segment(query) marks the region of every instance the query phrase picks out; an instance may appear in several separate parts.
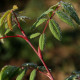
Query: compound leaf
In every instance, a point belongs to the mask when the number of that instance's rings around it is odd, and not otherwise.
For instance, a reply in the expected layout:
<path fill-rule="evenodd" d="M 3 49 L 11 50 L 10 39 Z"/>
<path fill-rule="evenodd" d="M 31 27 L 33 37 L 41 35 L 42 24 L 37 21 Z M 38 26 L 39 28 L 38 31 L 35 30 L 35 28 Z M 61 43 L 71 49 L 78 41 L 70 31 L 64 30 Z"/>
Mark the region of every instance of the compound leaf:
<path fill-rule="evenodd" d="M 0 26 L 3 24 L 4 20 L 9 13 L 11 11 L 9 10 L 6 12 L 5 13 L 1 18 L 0 22 Z"/>
<path fill-rule="evenodd" d="M 61 2 L 61 5 L 64 11 L 68 14 L 74 19 L 76 23 L 80 25 L 80 21 L 78 16 L 75 10 L 71 4 L 66 2 Z"/>
<path fill-rule="evenodd" d="M 73 27 L 75 27 L 75 25 L 70 17 L 65 13 L 59 10 L 57 11 L 56 12 L 57 16 L 64 22 L 68 24 Z"/>
<path fill-rule="evenodd" d="M 9 66 L 11 65 L 3 67 L 0 73 L 0 80 L 5 80 L 6 79 L 11 80 L 12 76 L 13 78 L 16 72 L 17 74 L 17 70 L 20 68 L 13 66 Z"/>

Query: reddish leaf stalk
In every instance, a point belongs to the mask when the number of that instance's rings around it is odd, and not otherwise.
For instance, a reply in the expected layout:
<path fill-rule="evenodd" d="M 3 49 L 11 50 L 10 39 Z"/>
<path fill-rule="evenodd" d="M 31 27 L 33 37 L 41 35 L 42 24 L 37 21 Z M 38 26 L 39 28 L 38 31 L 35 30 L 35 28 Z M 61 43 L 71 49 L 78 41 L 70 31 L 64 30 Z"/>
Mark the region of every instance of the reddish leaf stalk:
<path fill-rule="evenodd" d="M 37 71 L 46 76 L 48 74 L 41 72 L 43 71 L 38 70 Z"/>
<path fill-rule="evenodd" d="M 53 80 L 53 77 L 51 73 L 45 63 L 43 59 L 43 58 L 39 45 L 38 48 L 38 54 L 40 58 L 41 61 L 46 69 L 48 73 L 48 74 L 45 75 L 47 76 L 52 80 Z M 42 73 L 44 74 L 43 71 Z"/>
<path fill-rule="evenodd" d="M 26 37 L 22 35 L 19 35 L 15 36 L 9 36 L 1 37 L 0 39 L 6 38 L 15 37 L 24 38 L 22 39 L 26 40 L 27 43 L 31 46 L 34 51 L 38 56 L 46 69 L 48 73 L 48 76 L 46 73 L 46 77 L 47 76 L 52 80 L 53 80 L 53 78 L 51 74 L 44 61 L 41 57 L 42 56 L 39 56 L 37 51 L 32 44 L 28 41 Z M 40 52 L 40 54 L 41 54 L 41 53 Z"/>
<path fill-rule="evenodd" d="M 47 76 L 52 80 L 53 80 L 53 76 L 51 74 L 44 61 L 40 55 L 39 55 L 37 51 L 28 39 L 26 35 L 25 34 L 25 33 L 22 29 L 19 22 L 15 13 L 13 12 L 14 15 L 18 24 L 18 26 L 21 31 L 23 35 L 24 36 L 21 36 L 24 40 L 25 39 L 35 52 L 43 64 L 47 71 L 49 75 L 45 75 Z M 21 35 L 17 35 L 19 36 Z M 41 54 L 41 53 L 40 52 L 40 54 Z"/>
<path fill-rule="evenodd" d="M 50 19 L 48 20 L 47 21 L 47 22 L 43 31 L 43 33 L 44 33 L 48 25 Z"/>
<path fill-rule="evenodd" d="M 18 27 L 24 36 L 26 36 L 27 40 L 28 39 L 26 35 L 25 34 L 25 33 L 22 29 L 19 22 L 17 17 L 15 13 L 13 12 L 15 11 L 12 11 L 16 19 L 18 26 Z"/>
<path fill-rule="evenodd" d="M 58 8 L 62 5 L 58 5 L 58 6 L 53 12 L 53 13 L 49 19 L 48 19 L 44 29 L 43 32 L 44 33 L 48 25 L 50 18 L 51 20 L 54 15 L 56 10 L 58 10 Z"/>
<path fill-rule="evenodd" d="M 4 37 L 0 37 L 0 39 L 8 38 L 15 37 L 20 37 L 18 36 L 6 36 Z"/>
<path fill-rule="evenodd" d="M 23 38 L 25 41 L 26 39 L 26 41 L 31 47 L 37 55 L 43 64 L 47 71 L 47 74 L 44 75 L 48 76 L 51 80 L 54 80 L 52 75 L 45 63 L 42 57 L 41 51 L 39 47 L 38 46 L 39 51 L 36 50 L 27 37 L 24 31 L 21 27 L 16 15 L 13 11 L 12 11 L 14 15 L 18 25 L 18 27 L 20 30 L 22 34 L 23 35 L 10 36 L 1 37 L 0 39 L 6 38 L 15 37 Z M 48 21 L 47 19 L 47 22 L 43 31 L 43 33 L 44 33 L 48 25 L 49 21 L 53 16 L 55 12 L 60 6 L 59 5 L 57 9 L 56 7 L 56 9 L 53 13 L 51 17 L 50 17 Z"/>
<path fill-rule="evenodd" d="M 54 17 L 55 11 L 62 5 L 58 5 L 58 6 L 54 11 L 50 18 L 48 19 L 43 31 L 43 33 L 44 33 L 49 23 L 49 20 L 52 19 L 53 15 Z M 53 80 L 53 77 L 49 70 L 46 66 L 43 60 L 43 58 L 41 61 L 45 67 L 48 73 L 47 77 L 48 76 L 51 80 Z M 42 57 L 41 51 L 38 45 L 39 52 L 37 53 Z"/>

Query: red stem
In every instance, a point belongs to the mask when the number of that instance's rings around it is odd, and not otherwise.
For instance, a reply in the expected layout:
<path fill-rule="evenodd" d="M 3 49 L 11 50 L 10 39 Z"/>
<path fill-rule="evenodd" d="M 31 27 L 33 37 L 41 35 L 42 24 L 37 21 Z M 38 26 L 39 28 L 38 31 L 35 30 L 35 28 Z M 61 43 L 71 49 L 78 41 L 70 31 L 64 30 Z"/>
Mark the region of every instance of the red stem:
<path fill-rule="evenodd" d="M 51 80 L 54 80 L 52 75 L 50 71 L 46 65 L 43 59 L 40 59 L 46 69 L 48 73 L 47 77 L 48 76 Z"/>
<path fill-rule="evenodd" d="M 30 42 L 31 41 L 28 41 L 26 37 L 22 35 L 18 35 L 16 36 L 9 36 L 1 37 L 0 39 L 6 38 L 15 37 L 24 38 L 22 39 L 26 40 L 27 43 L 31 46 L 34 51 L 38 56 L 46 69 L 48 73 L 48 76 L 46 73 L 46 77 L 47 76 L 52 80 L 53 80 L 53 78 L 50 72 L 45 63 L 43 59 L 39 56 L 37 51 L 34 47 Z"/>
<path fill-rule="evenodd" d="M 0 39 L 8 38 L 13 37 L 20 37 L 18 36 L 4 36 L 6 37 L 1 37 Z"/>
<path fill-rule="evenodd" d="M 49 74 L 44 74 L 47 76 L 52 80 L 54 80 L 52 75 L 45 63 L 42 57 L 41 52 L 41 51 L 38 52 L 31 43 L 27 37 L 25 33 L 21 27 L 16 15 L 13 11 L 12 11 L 15 17 L 18 24 L 18 28 L 19 28 L 23 35 L 12 36 L 8 36 L 2 37 L 0 39 L 12 37 L 19 37 L 25 39 L 23 40 L 27 40 L 26 41 L 32 48 L 39 58 L 43 64 L 46 69 L 48 73 Z M 56 7 L 56 9 L 53 13 L 51 17 L 50 17 L 48 21 L 47 19 L 47 22 L 43 31 L 43 33 L 44 33 L 48 25 L 49 21 L 53 16 L 55 12 L 59 7 L 59 5 L 57 9 Z"/>
<path fill-rule="evenodd" d="M 39 70 L 36 70 L 39 72 L 45 75 L 46 77 L 47 74 Z"/>
<path fill-rule="evenodd" d="M 44 33 L 48 25 L 50 19 L 52 19 L 53 15 L 54 17 L 55 11 L 62 5 L 58 5 L 58 6 L 54 11 L 50 18 L 48 19 L 43 31 L 43 33 Z"/>
<path fill-rule="evenodd" d="M 47 21 L 47 22 L 43 31 L 43 33 L 44 33 L 48 25 L 50 19 L 48 20 Z"/>
<path fill-rule="evenodd" d="M 14 15 L 18 24 L 18 26 L 21 31 L 23 35 L 24 36 L 18 35 L 19 36 L 24 39 L 25 39 L 35 52 L 43 64 L 47 71 L 49 75 L 50 76 L 46 75 L 47 76 L 52 80 L 53 80 L 53 78 L 50 72 L 42 58 L 40 57 L 37 51 L 28 39 L 25 33 L 22 29 L 19 22 L 18 21 L 16 14 L 13 12 Z"/>
<path fill-rule="evenodd" d="M 50 19 L 52 19 L 53 15 L 54 17 L 55 12 L 60 6 L 59 4 L 58 6 L 54 11 L 50 18 L 48 19 L 43 31 L 43 33 L 44 33 L 48 25 Z M 45 67 L 47 71 L 49 74 L 47 76 L 52 80 L 53 80 L 53 77 L 46 65 L 47 64 L 45 64 L 43 59 L 41 59 L 41 61 Z M 41 51 L 40 49 L 38 53 L 42 58 L 42 56 Z M 39 49 L 39 45 L 38 48 Z"/>
<path fill-rule="evenodd" d="M 15 13 L 13 12 L 15 11 L 12 11 L 15 17 L 18 24 L 18 28 L 19 28 L 23 35 L 24 37 L 25 35 L 27 39 L 28 39 L 26 35 L 25 34 L 25 33 L 21 27 L 17 17 Z"/>

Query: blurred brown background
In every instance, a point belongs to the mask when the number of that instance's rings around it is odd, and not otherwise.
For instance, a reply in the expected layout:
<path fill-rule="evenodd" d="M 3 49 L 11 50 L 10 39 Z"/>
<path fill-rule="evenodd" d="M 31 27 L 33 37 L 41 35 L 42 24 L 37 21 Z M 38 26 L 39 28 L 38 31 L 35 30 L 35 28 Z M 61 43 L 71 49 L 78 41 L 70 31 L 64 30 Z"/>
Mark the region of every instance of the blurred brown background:
<path fill-rule="evenodd" d="M 44 60 L 48 67 L 52 69 L 52 73 L 55 79 L 56 80 L 63 80 L 69 76 L 70 74 L 71 76 L 71 72 L 75 71 L 79 71 L 80 69 L 80 62 L 79 64 L 80 58 L 80 29 L 73 30 L 72 27 L 71 27 L 60 20 L 55 16 L 54 19 L 57 21 L 61 28 L 62 32 L 62 40 L 61 42 L 56 40 L 52 35 L 48 28 L 47 28 L 46 32 L 47 38 L 46 46 L 43 52 Z M 34 52 L 31 48 L 24 40 L 15 38 L 14 39 L 10 38 L 6 39 L 5 40 L 5 44 L 0 43 L 0 68 L 1 68 L 5 65 L 14 65 L 19 66 L 24 63 L 31 62 L 39 64 L 37 65 L 42 65 L 42 64 Z M 20 15 L 22 15 L 27 16 L 31 18 L 30 22 L 29 22 L 26 24 L 21 24 L 27 35 L 29 35 L 30 34 L 28 29 L 29 29 L 32 24 L 36 21 L 37 17 L 38 17 L 51 6 L 55 4 L 61 0 L 30 0 L 28 4 L 25 6 L 27 6 L 24 10 Z M 75 9 L 78 14 L 79 17 L 80 15 L 80 0 L 64 0 L 71 3 L 72 3 Z M 47 77 L 39 73 L 37 75 L 37 79 L 35 80 L 50 80 Z M 31 40 L 32 44 L 37 48 L 38 44 L 38 39 L 35 39 Z M 24 80 L 28 80 L 29 76 L 30 73 L 27 73 L 27 75 Z M 43 25 L 41 25 L 38 31 L 41 31 L 45 24 Z M 9 33 L 8 35 L 13 35 L 13 33 Z M 1 7 L 0 9 L 1 11 Z"/>

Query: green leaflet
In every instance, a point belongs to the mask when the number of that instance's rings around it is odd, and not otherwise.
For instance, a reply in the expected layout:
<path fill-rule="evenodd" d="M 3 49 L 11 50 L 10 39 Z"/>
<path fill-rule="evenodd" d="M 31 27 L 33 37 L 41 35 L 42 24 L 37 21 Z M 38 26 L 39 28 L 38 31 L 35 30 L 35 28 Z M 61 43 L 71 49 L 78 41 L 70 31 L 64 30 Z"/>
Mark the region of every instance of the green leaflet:
<path fill-rule="evenodd" d="M 5 24 L 6 31 L 4 33 L 5 35 L 9 33 L 10 31 L 9 27 L 8 29 L 8 24 Z M 14 28 L 16 25 L 15 23 L 12 27 Z"/>
<path fill-rule="evenodd" d="M 26 72 L 26 69 L 22 70 L 16 79 L 17 80 L 23 80 L 23 78 Z"/>
<path fill-rule="evenodd" d="M 3 23 L 0 27 L 0 34 L 3 35 L 4 35 L 5 31 L 5 23 Z"/>
<path fill-rule="evenodd" d="M 45 45 L 45 34 L 44 33 L 40 36 L 39 41 L 39 46 L 41 50 L 43 50 Z"/>
<path fill-rule="evenodd" d="M 30 34 L 30 39 L 34 38 L 40 35 L 40 33 L 35 33 L 31 35 Z"/>
<path fill-rule="evenodd" d="M 62 7 L 66 13 L 67 13 L 74 19 L 76 23 L 80 25 L 80 21 L 78 16 L 75 10 L 71 4 L 66 2 L 61 2 Z"/>
<path fill-rule="evenodd" d="M 4 66 L 6 67 L 3 67 L 0 73 L 0 80 L 4 80 L 7 75 L 6 76 L 6 71 L 5 71 L 8 67 L 9 66 Z M 3 76 L 3 74 L 4 74 L 4 75 Z"/>
<path fill-rule="evenodd" d="M 10 32 L 10 29 L 7 29 L 5 33 L 5 35 Z"/>
<path fill-rule="evenodd" d="M 37 22 L 36 27 L 38 26 L 47 20 L 46 18 L 43 18 L 41 19 Z"/>
<path fill-rule="evenodd" d="M 42 18 L 38 20 L 32 25 L 32 29 L 33 29 L 37 27 L 47 20 L 46 18 Z"/>
<path fill-rule="evenodd" d="M 53 9 L 49 9 L 42 14 L 41 15 L 38 19 L 38 20 L 42 18 L 48 14 L 49 13 L 53 11 Z"/>
<path fill-rule="evenodd" d="M 20 68 L 13 66 L 7 66 L 3 67 L 0 73 L 0 80 L 5 80 L 6 79 L 11 80 L 12 76 L 13 78 L 14 76 L 17 72 L 17 70 Z"/>
<path fill-rule="evenodd" d="M 0 23 L 0 27 L 2 25 L 4 20 L 9 13 L 10 11 L 9 9 L 1 18 Z"/>
<path fill-rule="evenodd" d="M 56 39 L 61 40 L 61 32 L 58 24 L 52 19 L 49 21 L 49 28 L 52 33 Z"/>
<path fill-rule="evenodd" d="M 42 14 L 48 14 L 48 13 L 53 11 L 53 9 L 49 9 Z"/>
<path fill-rule="evenodd" d="M 56 11 L 57 16 L 63 21 L 71 26 L 75 28 L 75 25 L 72 20 L 67 14 L 63 12 L 58 10 L 59 11 Z"/>
<path fill-rule="evenodd" d="M 35 69 L 31 72 L 30 77 L 30 79 L 28 80 L 35 80 L 36 74 L 36 69 Z"/>
<path fill-rule="evenodd" d="M 58 7 L 59 3 L 57 3 L 57 4 L 50 7 L 49 9 L 53 9 L 54 10 Z"/>

